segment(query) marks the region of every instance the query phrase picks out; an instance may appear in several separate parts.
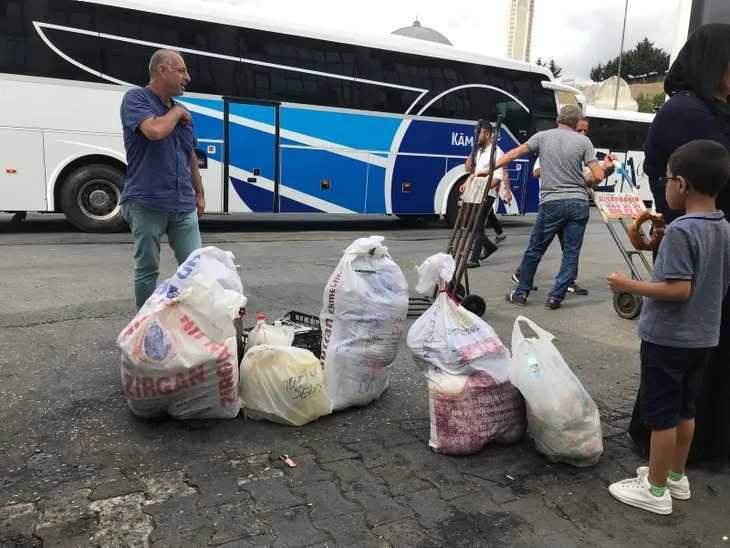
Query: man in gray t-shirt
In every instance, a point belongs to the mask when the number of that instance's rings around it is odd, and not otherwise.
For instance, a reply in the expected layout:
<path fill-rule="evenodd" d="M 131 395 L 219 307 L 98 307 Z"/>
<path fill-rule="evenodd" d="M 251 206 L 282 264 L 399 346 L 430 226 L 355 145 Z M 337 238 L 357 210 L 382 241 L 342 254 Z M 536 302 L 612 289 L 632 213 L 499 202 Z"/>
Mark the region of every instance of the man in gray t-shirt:
<path fill-rule="evenodd" d="M 596 158 L 596 152 L 590 140 L 574 130 L 582 117 L 582 110 L 576 105 L 567 105 L 561 108 L 557 121 L 557 128 L 537 133 L 524 144 L 510 151 L 494 164 L 495 170 L 527 154 L 536 154 L 539 158 L 541 169 L 540 203 L 537 217 L 533 227 L 529 243 L 521 264 L 519 282 L 514 291 L 505 297 L 509 303 L 524 305 L 532 287 L 536 271 L 543 255 L 558 232 L 562 230 L 564 234 L 563 260 L 554 286 L 550 292 L 545 307 L 551 310 L 559 308 L 575 275 L 586 226 L 589 218 L 589 194 L 583 171 L 585 165 L 591 172 L 591 184 L 599 184 L 605 175 Z"/>

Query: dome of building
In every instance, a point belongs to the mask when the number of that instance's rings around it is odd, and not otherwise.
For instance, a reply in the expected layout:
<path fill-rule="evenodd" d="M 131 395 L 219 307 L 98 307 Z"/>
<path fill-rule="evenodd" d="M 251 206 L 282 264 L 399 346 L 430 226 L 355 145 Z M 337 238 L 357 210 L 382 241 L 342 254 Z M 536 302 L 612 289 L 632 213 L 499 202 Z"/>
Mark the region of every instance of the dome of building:
<path fill-rule="evenodd" d="M 453 45 L 444 35 L 433 29 L 427 27 L 423 27 L 417 18 L 411 26 L 405 27 L 393 31 L 392 34 L 396 35 L 405 36 L 418 39 L 450 45 Z"/>

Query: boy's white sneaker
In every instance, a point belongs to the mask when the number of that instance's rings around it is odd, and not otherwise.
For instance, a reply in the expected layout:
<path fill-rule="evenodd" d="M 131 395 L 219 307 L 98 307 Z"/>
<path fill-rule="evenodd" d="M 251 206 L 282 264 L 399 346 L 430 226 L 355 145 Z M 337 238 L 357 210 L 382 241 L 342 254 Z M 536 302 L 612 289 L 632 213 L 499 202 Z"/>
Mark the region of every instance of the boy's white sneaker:
<path fill-rule="evenodd" d="M 690 500 L 691 494 L 688 478 L 685 474 L 679 481 L 673 481 L 668 476 L 666 484 L 672 498 L 679 500 Z M 638 476 L 648 476 L 649 470 L 648 466 L 638 467 L 637 472 Z"/>
<path fill-rule="evenodd" d="M 667 488 L 661 497 L 654 496 L 650 490 L 650 486 L 647 475 L 634 478 L 621 481 L 610 485 L 609 490 L 610 494 L 622 503 L 662 515 L 667 515 L 672 513 L 672 499 Z"/>

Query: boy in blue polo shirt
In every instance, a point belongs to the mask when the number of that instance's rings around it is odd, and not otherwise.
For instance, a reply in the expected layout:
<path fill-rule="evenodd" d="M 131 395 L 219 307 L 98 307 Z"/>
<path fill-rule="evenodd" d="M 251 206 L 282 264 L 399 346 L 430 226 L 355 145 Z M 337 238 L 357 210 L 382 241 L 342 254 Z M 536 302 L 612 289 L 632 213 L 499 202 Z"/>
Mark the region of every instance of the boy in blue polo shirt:
<path fill-rule="evenodd" d="M 623 273 L 614 273 L 607 280 L 614 293 L 631 293 L 645 298 L 638 326 L 638 334 L 641 340 L 640 358 L 641 364 L 640 402 L 646 426 L 652 432 L 649 467 L 639 467 L 637 477 L 609 485 L 609 492 L 621 502 L 659 514 L 671 514 L 672 499 L 685 500 L 690 498 L 689 482 L 684 471 L 694 432 L 695 401 L 701 386 L 703 371 L 713 349 L 719 342 L 722 303 L 730 283 L 730 224 L 715 204 L 716 197 L 722 190 L 730 177 L 730 155 L 725 147 L 713 141 L 697 140 L 679 147 L 670 157 L 667 168 L 666 199 L 672 209 L 685 212 L 670 224 L 661 240 L 650 283 L 632 280 Z"/>

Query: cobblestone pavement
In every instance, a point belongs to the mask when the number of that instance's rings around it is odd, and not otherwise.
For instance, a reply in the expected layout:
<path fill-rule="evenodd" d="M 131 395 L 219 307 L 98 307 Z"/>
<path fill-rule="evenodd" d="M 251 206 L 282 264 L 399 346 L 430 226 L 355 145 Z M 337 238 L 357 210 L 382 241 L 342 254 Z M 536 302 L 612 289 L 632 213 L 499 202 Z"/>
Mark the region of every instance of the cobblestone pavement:
<path fill-rule="evenodd" d="M 425 382 L 402 344 L 388 392 L 370 407 L 340 412 L 299 429 L 240 418 L 228 421 L 141 420 L 131 416 L 121 391 L 115 337 L 129 318 L 128 277 L 129 246 L 78 242 L 75 235 L 30 247 L 16 239 L 0 243 L 11 267 L 3 299 L 10 304 L 0 314 L 0 397 L 0 547 L 51 546 L 280 546 L 413 547 L 450 546 L 728 546 L 730 533 L 730 475 L 725 471 L 691 470 L 692 500 L 675 503 L 672 516 L 661 517 L 620 505 L 605 489 L 610 482 L 629 477 L 642 462 L 631 449 L 625 433 L 636 382 L 637 347 L 633 323 L 616 318 L 601 282 L 607 246 L 600 227 L 592 226 L 586 246 L 599 251 L 581 262 L 582 280 L 592 294 L 555 314 L 537 307 L 518 310 L 556 333 L 558 347 L 597 401 L 602 414 L 605 452 L 599 465 L 584 469 L 551 463 L 537 453 L 528 437 L 517 445 L 489 446 L 472 457 L 446 457 L 429 450 L 428 402 Z M 345 245 L 359 234 L 338 234 L 279 244 L 251 234 L 222 235 L 209 231 L 205 238 L 244 256 L 245 280 L 255 307 L 271 315 L 293 309 L 316 312 L 324 282 Z M 507 225 L 510 237 L 489 275 L 473 274 L 474 284 L 489 301 L 488 320 L 507 343 L 516 311 L 498 302 L 526 238 L 527 228 Z M 414 265 L 442 246 L 443 230 L 388 233 L 393 254 Z M 294 281 L 285 267 L 293 261 L 306 267 Z M 551 257 L 540 285 L 548 284 L 557 260 Z M 279 458 L 287 453 L 297 465 L 289 469 Z M 31 287 L 28 299 L 16 298 Z M 614 257 L 611 268 L 622 266 Z"/>

